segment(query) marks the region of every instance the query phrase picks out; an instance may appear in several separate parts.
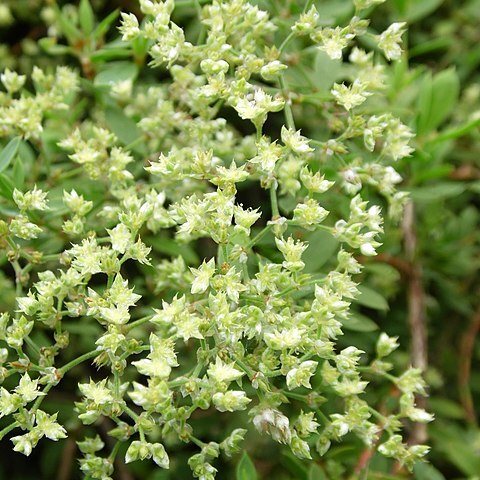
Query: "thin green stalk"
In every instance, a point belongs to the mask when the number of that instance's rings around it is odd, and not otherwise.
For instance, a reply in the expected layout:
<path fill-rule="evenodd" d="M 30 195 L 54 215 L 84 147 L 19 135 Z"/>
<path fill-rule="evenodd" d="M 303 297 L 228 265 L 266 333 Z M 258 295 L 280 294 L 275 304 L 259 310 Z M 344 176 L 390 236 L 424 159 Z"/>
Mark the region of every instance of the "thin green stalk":
<path fill-rule="evenodd" d="M 273 225 L 274 224 L 269 224 L 263 228 L 245 247 L 248 251 L 249 250 L 254 246 L 272 229 Z"/>
<path fill-rule="evenodd" d="M 256 141 L 257 143 L 261 140 L 262 136 L 262 127 L 260 125 L 256 125 Z"/>
<path fill-rule="evenodd" d="M 120 441 L 117 441 L 112 450 L 108 458 L 113 463 L 114 460 L 122 443 L 124 442 Z"/>
<path fill-rule="evenodd" d="M 278 202 L 276 192 L 276 188 L 273 184 L 270 188 L 270 198 L 272 214 L 272 218 L 275 219 L 279 217 L 280 217 L 279 209 L 278 206 Z"/>
<path fill-rule="evenodd" d="M 93 358 L 99 354 L 98 350 L 93 350 L 89 352 L 88 352 L 73 360 L 66 364 L 62 367 L 59 370 L 60 375 L 62 376 L 70 370 L 81 363 L 92 358 Z"/>
<path fill-rule="evenodd" d="M 17 259 L 10 263 L 14 269 L 15 275 L 16 288 L 15 292 L 16 294 L 16 298 L 22 297 L 23 295 L 23 291 L 21 281 L 22 269 Z M 20 313 L 17 309 L 15 312 L 15 320 L 19 320 Z"/>
<path fill-rule="evenodd" d="M 217 252 L 217 265 L 220 270 L 225 260 L 224 257 L 224 251 L 221 246 L 222 245 L 218 245 Z"/>
<path fill-rule="evenodd" d="M 294 32 L 290 32 L 289 34 L 284 40 L 278 49 L 279 53 L 281 54 L 284 50 L 290 41 L 294 38 L 295 34 Z"/>
<path fill-rule="evenodd" d="M 20 425 L 18 421 L 16 421 L 6 427 L 0 431 L 0 440 L 4 438 L 5 434 L 6 435 L 12 430 L 16 428 Z"/>
<path fill-rule="evenodd" d="M 137 414 L 129 407 L 125 405 L 123 408 L 124 412 L 129 416 L 138 424 L 138 423 L 140 419 L 139 415 Z"/>
<path fill-rule="evenodd" d="M 233 356 L 233 358 L 236 364 L 251 378 L 253 377 L 255 372 L 249 366 L 236 356 Z"/>
<path fill-rule="evenodd" d="M 289 129 L 296 130 L 295 123 L 293 116 L 293 113 L 291 107 L 291 101 L 286 82 L 284 76 L 280 74 L 279 81 L 280 86 L 283 95 L 285 99 L 285 106 L 284 110 L 286 123 Z"/>
<path fill-rule="evenodd" d="M 155 315 L 151 314 L 136 320 L 127 325 L 123 328 L 124 332 L 127 333 L 139 326 L 150 321 L 154 316 Z"/>
<path fill-rule="evenodd" d="M 190 435 L 189 438 L 192 442 L 192 443 L 196 444 L 199 448 L 204 448 L 206 445 L 206 443 L 204 442 L 192 435 Z"/>

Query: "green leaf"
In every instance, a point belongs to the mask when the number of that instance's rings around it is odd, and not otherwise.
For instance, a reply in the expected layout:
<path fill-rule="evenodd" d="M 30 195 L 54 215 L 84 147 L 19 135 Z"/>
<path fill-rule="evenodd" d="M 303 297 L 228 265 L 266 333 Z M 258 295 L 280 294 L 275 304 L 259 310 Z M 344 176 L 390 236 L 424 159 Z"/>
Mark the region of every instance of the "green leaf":
<path fill-rule="evenodd" d="M 21 156 L 17 156 L 13 166 L 12 176 L 13 180 L 13 183 L 17 189 L 22 189 L 23 185 L 24 185 L 25 175 L 25 171 L 23 161 L 20 157 Z"/>
<path fill-rule="evenodd" d="M 12 199 L 13 191 L 15 187 L 10 178 L 9 178 L 5 175 L 0 173 L 0 195 L 7 199 L 11 200 Z"/>
<path fill-rule="evenodd" d="M 81 0 L 79 7 L 79 19 L 80 25 L 83 31 L 86 35 L 90 35 L 93 30 L 95 22 L 95 18 L 94 13 L 89 0 Z"/>
<path fill-rule="evenodd" d="M 319 90 L 330 91 L 333 84 L 336 81 L 342 70 L 343 64 L 341 60 L 335 60 L 330 58 L 325 52 L 318 50 L 315 57 L 314 66 L 313 79 L 316 85 Z"/>
<path fill-rule="evenodd" d="M 94 85 L 97 87 L 110 87 L 112 83 L 115 83 L 128 80 L 133 80 L 137 77 L 138 73 L 138 67 L 133 63 L 125 61 L 108 64 L 110 65 L 107 68 L 97 74 L 94 80 Z"/>
<path fill-rule="evenodd" d="M 370 332 L 380 329 L 375 322 L 366 316 L 357 312 L 352 312 L 347 319 L 341 320 L 344 329 L 352 331 L 361 332 Z"/>
<path fill-rule="evenodd" d="M 243 454 L 237 465 L 236 472 L 236 480 L 257 480 L 258 476 L 254 464 L 245 450 Z"/>
<path fill-rule="evenodd" d="M 305 263 L 305 273 L 311 273 L 316 271 L 326 263 L 330 259 L 331 259 L 338 247 L 338 241 L 328 232 L 319 230 L 305 237 L 308 243 L 308 247 L 302 257 L 302 258 Z"/>
<path fill-rule="evenodd" d="M 446 398 L 436 397 L 430 398 L 428 404 L 430 412 L 431 411 L 437 416 L 444 418 L 448 418 L 452 419 L 463 420 L 465 417 L 465 413 L 463 409 L 460 405 L 453 401 Z"/>
<path fill-rule="evenodd" d="M 445 477 L 435 468 L 431 465 L 423 463 L 417 463 L 414 467 L 413 471 L 415 476 L 415 480 L 445 480 Z"/>
<path fill-rule="evenodd" d="M 308 475 L 308 480 L 328 480 L 322 468 L 316 464 L 312 464 L 309 470 Z"/>
<path fill-rule="evenodd" d="M 417 22 L 431 13 L 441 6 L 444 0 L 409 0 L 405 20 L 409 23 Z"/>
<path fill-rule="evenodd" d="M 132 56 L 132 51 L 127 48 L 103 48 L 93 53 L 90 57 L 91 61 L 95 63 L 101 63 L 113 60 L 124 58 L 128 58 Z"/>
<path fill-rule="evenodd" d="M 361 284 L 358 288 L 361 294 L 354 300 L 354 302 L 372 309 L 379 310 L 388 311 L 389 307 L 387 300 L 380 294 L 372 289 Z"/>
<path fill-rule="evenodd" d="M 61 45 L 57 44 L 55 38 L 45 37 L 38 40 L 37 43 L 44 51 L 50 55 L 64 55 L 68 54 L 73 53 L 73 49 L 66 45 Z"/>
<path fill-rule="evenodd" d="M 0 153 L 0 172 L 4 171 L 9 165 L 12 160 L 16 154 L 21 141 L 21 137 L 17 136 L 10 140 L 9 142 L 3 149 Z"/>
<path fill-rule="evenodd" d="M 144 240 L 147 245 L 151 245 L 157 252 L 174 257 L 182 256 L 186 263 L 195 265 L 200 263 L 200 259 L 194 249 L 190 245 L 181 243 L 166 237 L 157 236 L 153 237 L 146 237 Z"/>
<path fill-rule="evenodd" d="M 308 480 L 308 471 L 305 462 L 296 457 L 291 451 L 285 450 L 282 453 L 282 462 L 287 470 L 294 476 L 295 480 Z"/>
<path fill-rule="evenodd" d="M 456 104 L 458 97 L 460 85 L 458 76 L 454 68 L 450 68 L 432 77 L 431 73 L 426 74 L 419 92 L 417 107 L 418 108 L 417 127 L 417 135 L 423 135 L 436 129 L 452 112 Z"/>
<path fill-rule="evenodd" d="M 140 137 L 141 133 L 137 127 L 136 123 L 128 117 L 125 114 L 122 110 L 116 107 L 108 107 L 105 112 L 105 119 L 107 124 L 110 129 L 117 137 L 123 145 L 128 145 L 132 143 Z"/>
<path fill-rule="evenodd" d="M 147 54 L 149 47 L 150 44 L 148 39 L 140 36 L 140 37 L 135 38 L 131 43 L 135 57 L 138 58 L 144 58 Z"/>
<path fill-rule="evenodd" d="M 430 168 L 422 170 L 419 172 L 414 174 L 412 180 L 412 184 L 419 184 L 431 180 L 435 180 L 439 178 L 444 178 L 449 176 L 454 169 L 453 165 L 447 164 L 442 165 L 429 167 Z"/>
<path fill-rule="evenodd" d="M 437 454 L 441 453 L 464 474 L 469 477 L 477 476 L 480 471 L 480 458 L 475 444 L 478 436 L 477 430 L 465 430 L 451 422 L 447 424 L 437 423 L 436 427 L 433 425 L 429 428 L 429 432 L 434 443 Z"/>
<path fill-rule="evenodd" d="M 61 30 L 64 35 L 67 39 L 70 46 L 83 37 L 82 33 L 72 22 L 67 16 L 63 14 L 63 13 L 57 5 L 53 5 L 56 12 L 57 18 Z"/>
<path fill-rule="evenodd" d="M 113 23 L 117 18 L 119 14 L 119 10 L 117 9 L 113 11 L 98 24 L 94 32 L 94 37 L 98 39 L 99 38 L 103 37 L 108 31 L 112 25 Z"/>
<path fill-rule="evenodd" d="M 438 143 L 461 137 L 467 134 L 471 131 L 480 126 L 480 118 L 475 118 L 477 119 L 472 119 L 460 125 L 444 131 L 439 133 L 440 134 L 427 143 Z"/>
<path fill-rule="evenodd" d="M 476 193 L 480 193 L 480 179 L 469 184 L 468 189 Z"/>
<path fill-rule="evenodd" d="M 393 4 L 397 10 L 398 12 L 402 17 L 406 15 L 407 8 L 408 6 L 409 0 L 393 0 Z"/>
<path fill-rule="evenodd" d="M 462 193 L 466 190 L 466 186 L 459 182 L 439 182 L 439 183 L 417 188 L 412 188 L 410 193 L 413 200 L 417 202 L 435 202 L 460 195 Z"/>
<path fill-rule="evenodd" d="M 444 0 L 393 0 L 393 4 L 401 17 L 401 20 L 405 20 L 409 23 L 415 22 L 425 17 L 429 14 L 435 10 L 442 4 Z"/>

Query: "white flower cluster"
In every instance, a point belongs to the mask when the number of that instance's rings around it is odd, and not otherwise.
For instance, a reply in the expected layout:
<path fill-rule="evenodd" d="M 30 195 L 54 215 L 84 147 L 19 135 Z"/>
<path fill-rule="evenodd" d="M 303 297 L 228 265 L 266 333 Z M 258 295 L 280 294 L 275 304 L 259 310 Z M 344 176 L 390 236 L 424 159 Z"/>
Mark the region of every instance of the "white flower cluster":
<path fill-rule="evenodd" d="M 201 448 L 188 461 L 194 477 L 209 480 L 215 477 L 214 461 L 222 452 L 228 456 L 239 451 L 246 429 L 236 429 L 219 443 L 199 440 L 190 420 L 197 409 L 215 409 L 223 416 L 247 409 L 255 429 L 288 446 L 298 458 L 312 458 L 312 444 L 320 455 L 351 431 L 370 447 L 377 443 L 382 429 L 390 435 L 378 451 L 410 466 L 427 451 L 426 447 L 406 447 L 399 432 L 402 418 L 423 422 L 433 418 L 415 405 L 415 393 L 426 393 L 418 371 L 410 370 L 398 378 L 386 372 L 392 368 L 385 358 L 397 348 L 396 340 L 381 334 L 371 366 L 361 367 L 362 351 L 352 345 L 340 350 L 336 343 L 349 319 L 351 301 L 360 293 L 352 277 L 362 270 L 354 255 L 376 256 L 384 226 L 380 207 L 364 200 L 363 185 L 374 186 L 398 213 L 404 197 L 394 188 L 402 179 L 391 166 L 346 155 L 352 149 L 396 160 L 410 155 L 411 130 L 389 114 L 369 115 L 366 100 L 380 92 L 384 79 L 382 64 L 374 64 L 373 55 L 355 47 L 350 56 L 353 80 L 334 84 L 327 100 L 340 116 L 325 142 L 309 139 L 295 124 L 295 111 L 303 107 L 286 83 L 284 49 L 293 38 L 307 36 L 334 61 L 342 59 L 344 50 L 366 31 L 368 21 L 354 17 L 346 27 L 318 27 L 319 16 L 314 6 L 301 13 L 280 47 L 271 46 L 277 26 L 266 12 L 244 0 L 215 0 L 200 9 L 201 30 L 196 43 L 171 18 L 177 6 L 175 0 L 140 0 L 142 22 L 132 13 L 122 13 L 121 37 L 136 52 L 143 44 L 151 66 L 165 68 L 170 75 L 165 84 L 142 86 L 131 80 L 104 93 L 106 103 L 123 102 L 124 122 L 134 122 L 138 139 L 128 145 L 102 112 L 95 109 L 91 121 L 76 122 L 58 145 L 74 163 L 82 181 L 53 194 L 49 204 L 43 189 L 12 190 L 14 217 L 0 225 L 0 239 L 5 237 L 19 292 L 15 314 L 0 315 L 0 339 L 8 347 L 0 350 L 0 376 L 21 375 L 17 388 L 0 390 L 0 416 L 16 415 L 11 429 L 19 427 L 28 432 L 12 438 L 16 450 L 28 455 L 43 435 L 53 440 L 64 438 L 66 430 L 38 408 L 44 396 L 78 363 L 92 359 L 108 373 L 108 378 L 79 382 L 80 401 L 75 404 L 79 420 L 88 426 L 107 416 L 116 425 L 109 435 L 127 444 L 125 462 L 151 459 L 160 467 L 169 469 L 168 440 L 174 437 Z M 26 138 L 39 138 L 44 114 L 54 107 L 66 109 L 79 85 L 76 77 L 70 70 L 59 68 L 53 76 L 36 69 L 32 77 L 40 95 L 22 95 L 25 78 L 6 69 L 0 79 L 6 90 L 0 97 L 0 137 L 19 134 Z M 361 397 L 368 387 L 363 371 L 394 381 L 402 394 L 397 410 L 379 424 L 372 422 L 372 407 Z M 324 274 L 312 273 L 306 264 L 311 234 L 327 232 L 343 245 Z M 82 471 L 91 478 L 111 479 L 114 457 L 102 458 L 103 442 L 97 436 L 80 442 Z M 59 254 L 43 255 L 18 242 L 35 239 L 42 231 L 37 211 L 50 211 L 60 237 L 51 236 L 54 247 L 67 238 L 72 243 Z M 91 324 L 98 334 L 92 350 L 57 368 L 71 335 Z M 399 57 L 403 24 L 394 24 L 378 37 L 378 45 L 392 61 Z M 53 344 L 39 348 L 29 334 L 39 325 L 53 331 Z M 27 272 L 50 260 L 57 260 L 56 268 L 44 266 L 31 284 Z M 289 418 L 286 413 L 289 400 L 301 402 L 302 411 Z M 278 116 L 282 111 L 286 120 L 276 128 L 265 127 L 269 118 Z M 322 167 L 331 160 L 349 161 L 342 170 Z M 355 0 L 357 11 L 371 6 L 382 0 Z M 322 414 L 321 403 L 327 396 L 331 401 L 332 414 Z M 255 134 L 240 135 L 235 123 L 243 124 Z M 191 247 L 197 242 L 205 253 L 202 261 Z M 268 190 L 269 206 L 254 198 Z M 122 92 L 135 92 L 129 100 L 121 99 Z"/>

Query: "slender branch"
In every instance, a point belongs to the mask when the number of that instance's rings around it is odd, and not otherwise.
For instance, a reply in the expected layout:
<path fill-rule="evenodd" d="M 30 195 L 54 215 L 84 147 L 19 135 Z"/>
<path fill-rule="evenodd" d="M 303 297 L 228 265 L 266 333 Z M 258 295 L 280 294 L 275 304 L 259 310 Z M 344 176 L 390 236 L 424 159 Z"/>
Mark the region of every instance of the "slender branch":
<path fill-rule="evenodd" d="M 403 259 L 398 257 L 383 253 L 381 253 L 374 257 L 357 256 L 357 260 L 361 263 L 365 263 L 370 261 L 374 261 L 378 262 L 385 263 L 393 267 L 401 274 L 407 279 L 411 277 L 414 273 L 411 264 Z"/>
<path fill-rule="evenodd" d="M 411 202 L 406 205 L 402 228 L 403 228 L 406 257 L 411 266 L 412 270 L 411 274 L 408 280 L 408 313 L 411 342 L 411 360 L 414 367 L 425 371 L 428 364 L 428 357 L 427 334 L 425 314 L 425 294 L 423 286 L 423 277 L 421 265 L 416 259 L 417 243 L 417 237 L 415 229 L 415 215 L 414 204 Z M 415 444 L 424 443 L 427 438 L 427 429 L 425 424 L 421 423 L 417 423 L 412 430 L 409 441 L 410 444 Z M 418 396 L 416 400 L 418 407 L 424 408 L 426 404 L 426 399 L 422 396 Z"/>
<path fill-rule="evenodd" d="M 75 437 L 69 436 L 66 440 L 65 446 L 62 453 L 62 456 L 57 474 L 57 480 L 67 480 L 71 478 L 72 472 L 73 467 L 75 463 L 76 444 Z"/>
<path fill-rule="evenodd" d="M 474 314 L 470 321 L 470 325 L 461 337 L 460 344 L 459 364 L 458 375 L 458 385 L 460 401 L 464 409 L 467 421 L 472 425 L 476 427 L 478 423 L 471 391 L 470 386 L 472 359 L 474 351 L 476 338 L 480 329 L 480 307 Z"/>

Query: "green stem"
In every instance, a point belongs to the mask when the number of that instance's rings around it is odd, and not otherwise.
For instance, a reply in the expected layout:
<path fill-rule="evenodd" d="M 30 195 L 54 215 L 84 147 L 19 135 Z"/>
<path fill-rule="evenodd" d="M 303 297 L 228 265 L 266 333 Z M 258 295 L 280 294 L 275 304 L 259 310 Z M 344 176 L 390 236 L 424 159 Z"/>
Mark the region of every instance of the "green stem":
<path fill-rule="evenodd" d="M 328 425 L 330 422 L 329 418 L 320 410 L 316 410 L 316 414 L 317 413 L 319 418 L 324 422 L 324 425 Z"/>
<path fill-rule="evenodd" d="M 23 296 L 23 291 L 22 287 L 21 282 L 22 269 L 17 259 L 12 262 L 12 267 L 14 268 L 15 276 L 16 288 L 15 292 L 16 294 L 16 298 L 18 298 Z M 20 312 L 17 309 L 15 312 L 15 320 L 18 320 Z"/>
<path fill-rule="evenodd" d="M 256 141 L 257 143 L 261 140 L 262 136 L 262 127 L 260 125 L 256 125 Z"/>
<path fill-rule="evenodd" d="M 118 371 L 115 370 L 113 373 L 114 377 L 114 394 L 116 399 L 120 399 L 121 398 L 120 391 L 120 377 Z"/>
<path fill-rule="evenodd" d="M 289 34 L 284 40 L 280 46 L 278 50 L 280 54 L 282 53 L 290 41 L 294 38 L 295 34 L 294 32 L 290 32 Z"/>
<path fill-rule="evenodd" d="M 83 167 L 77 167 L 79 168 L 72 169 L 64 172 L 59 175 L 58 174 L 57 181 L 62 180 L 70 178 L 82 173 L 84 169 Z"/>
<path fill-rule="evenodd" d="M 224 249 L 223 251 L 222 245 L 219 244 L 217 250 L 217 262 L 218 270 L 220 271 L 224 262 L 225 262 L 224 253 Z"/>
<path fill-rule="evenodd" d="M 249 275 L 247 263 L 243 263 L 242 266 L 242 271 L 244 280 L 247 284 L 250 280 L 250 276 Z"/>
<path fill-rule="evenodd" d="M 123 148 L 128 151 L 131 150 L 138 145 L 145 142 L 145 140 L 144 136 L 141 136 L 139 137 Z"/>
<path fill-rule="evenodd" d="M 269 224 L 263 228 L 246 246 L 245 248 L 248 250 L 252 248 L 254 246 L 272 229 L 273 225 L 274 224 Z"/>
<path fill-rule="evenodd" d="M 297 393 L 288 391 L 283 391 L 283 393 L 286 397 L 291 398 L 295 400 L 302 401 L 307 403 L 308 401 L 308 395 L 302 394 Z"/>
<path fill-rule="evenodd" d="M 70 370 L 84 361 L 94 357 L 98 354 L 98 350 L 96 350 L 85 353 L 83 356 L 78 357 L 65 365 L 59 369 L 57 374 L 60 379 Z M 43 401 L 46 397 L 48 393 L 54 385 L 53 383 L 46 385 L 42 392 L 44 395 L 37 398 L 32 408 L 32 412 L 35 412 L 40 406 Z"/>
<path fill-rule="evenodd" d="M 125 326 L 123 330 L 126 333 L 130 332 L 133 329 L 151 320 L 151 319 L 155 316 L 151 314 L 136 320 Z"/>
<path fill-rule="evenodd" d="M 296 130 L 293 114 L 291 107 L 291 102 L 290 97 L 285 79 L 283 75 L 280 75 L 279 80 L 280 87 L 283 95 L 285 99 L 285 106 L 284 110 L 286 123 L 289 129 Z"/>
<path fill-rule="evenodd" d="M 275 219 L 279 217 L 280 217 L 276 192 L 276 188 L 273 184 L 270 188 L 270 198 L 272 214 L 272 218 Z"/>
<path fill-rule="evenodd" d="M 98 355 L 100 353 L 96 350 L 94 350 L 84 354 L 69 362 L 59 369 L 59 372 L 62 376 L 70 370 L 81 363 Z"/>
<path fill-rule="evenodd" d="M 138 415 L 132 410 L 127 406 L 125 405 L 123 408 L 124 412 L 129 416 L 138 424 L 140 419 L 139 415 Z"/>
<path fill-rule="evenodd" d="M 192 442 L 201 448 L 205 447 L 207 445 L 204 442 L 192 435 L 189 436 L 191 437 L 189 437 Z"/>
<path fill-rule="evenodd" d="M 236 356 L 234 354 L 233 358 L 236 364 L 251 378 L 254 376 L 254 371 L 249 366 Z"/>
<path fill-rule="evenodd" d="M 0 440 L 12 430 L 16 428 L 20 425 L 18 421 L 16 421 L 6 427 L 2 430 L 0 432 Z"/>
<path fill-rule="evenodd" d="M 117 441 L 112 450 L 108 458 L 113 463 L 114 460 L 122 443 L 124 442 L 120 441 Z"/>

